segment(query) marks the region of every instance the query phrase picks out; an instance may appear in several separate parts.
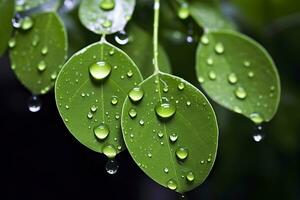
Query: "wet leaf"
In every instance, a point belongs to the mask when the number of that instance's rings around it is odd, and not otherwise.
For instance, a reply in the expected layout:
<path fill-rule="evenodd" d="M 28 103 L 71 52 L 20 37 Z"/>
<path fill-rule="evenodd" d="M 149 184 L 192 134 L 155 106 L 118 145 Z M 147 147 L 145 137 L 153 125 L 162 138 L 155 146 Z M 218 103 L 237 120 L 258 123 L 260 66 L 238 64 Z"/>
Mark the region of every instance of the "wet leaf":
<path fill-rule="evenodd" d="M 16 3 L 16 11 L 19 12 L 20 12 L 32 9 L 33 8 L 37 7 L 44 3 L 48 2 L 50 0 L 17 0 Z"/>
<path fill-rule="evenodd" d="M 210 97 L 221 105 L 231 110 L 241 114 L 253 120 L 256 124 L 271 120 L 276 113 L 280 98 L 280 83 L 277 70 L 273 61 L 264 48 L 256 42 L 249 38 L 241 34 L 228 31 L 222 31 L 218 32 L 211 32 L 203 36 L 201 40 L 202 42 L 199 46 L 197 52 L 197 65 L 196 67 L 198 79 L 204 89 Z"/>
<path fill-rule="evenodd" d="M 122 116 L 122 129 L 126 145 L 131 155 L 140 168 L 150 177 L 160 184 L 171 189 L 181 193 L 191 190 L 201 184 L 207 177 L 213 165 L 217 151 L 218 133 L 216 118 L 213 109 L 205 97 L 199 90 L 183 79 L 163 73 L 159 73 L 150 77 L 141 83 L 140 87 L 144 95 L 139 101 L 134 101 L 129 95 L 124 104 Z"/>
<path fill-rule="evenodd" d="M 133 62 L 125 53 L 106 42 L 102 41 L 89 46 L 76 53 L 65 65 L 59 75 L 56 84 L 55 92 L 56 96 L 56 101 L 60 114 L 69 130 L 78 141 L 89 148 L 97 152 L 101 152 L 109 157 L 113 157 L 118 153 L 122 151 L 125 147 L 122 136 L 120 124 L 122 105 L 130 89 L 141 82 L 142 80 L 139 70 Z"/>
<path fill-rule="evenodd" d="M 12 67 L 17 77 L 27 89 L 28 89 L 34 94 L 45 94 L 53 87 L 58 73 L 61 67 L 64 63 L 67 55 L 67 37 L 64 25 L 57 14 L 53 12 L 37 14 L 31 17 L 26 17 L 26 22 L 27 24 L 24 31 L 24 26 L 17 31 L 13 40 L 15 40 L 15 45 L 10 48 L 10 56 L 12 63 Z"/>
<path fill-rule="evenodd" d="M 144 77 L 145 78 L 146 78 L 153 74 L 154 70 L 153 63 L 153 52 L 152 37 L 145 31 L 136 25 L 130 25 L 128 29 L 130 30 L 128 32 L 130 39 L 129 43 L 123 46 L 122 49 L 132 58 L 139 68 Z M 169 60 L 165 51 L 162 46 L 159 46 L 158 53 L 159 64 L 161 67 L 161 71 L 169 73 L 171 73 L 171 69 L 170 65 Z"/>
<path fill-rule="evenodd" d="M 11 35 L 13 29 L 11 23 L 14 13 L 14 1 L 10 0 L 0 0 L 0 22 L 1 26 L 0 31 L 0 56 L 3 54 L 7 47 L 8 41 Z"/>
<path fill-rule="evenodd" d="M 79 16 L 82 23 L 86 28 L 93 32 L 97 34 L 111 34 L 123 30 L 131 16 L 134 10 L 135 4 L 135 0 L 125 0 L 127 1 L 121 0 L 86 0 L 81 3 L 79 12 Z"/>
<path fill-rule="evenodd" d="M 227 29 L 232 30 L 236 29 L 234 25 L 227 19 L 226 18 L 216 6 L 211 5 L 198 2 L 194 2 L 189 5 L 190 13 L 193 18 L 198 24 L 200 26 L 205 30 L 212 30 Z"/>

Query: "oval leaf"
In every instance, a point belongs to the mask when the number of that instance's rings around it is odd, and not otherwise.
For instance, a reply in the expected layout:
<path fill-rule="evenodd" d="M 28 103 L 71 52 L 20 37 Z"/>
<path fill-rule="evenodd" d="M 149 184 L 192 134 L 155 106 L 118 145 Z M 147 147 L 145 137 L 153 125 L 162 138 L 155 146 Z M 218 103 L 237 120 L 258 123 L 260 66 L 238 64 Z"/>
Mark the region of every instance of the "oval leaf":
<path fill-rule="evenodd" d="M 0 31 L 0 56 L 3 54 L 7 47 L 7 44 L 10 37 L 13 29 L 11 23 L 14 13 L 14 1 L 10 0 L 0 0 L 0 22 L 1 26 Z"/>
<path fill-rule="evenodd" d="M 42 4 L 47 2 L 48 1 L 50 0 L 17 0 L 16 3 L 16 10 L 17 12 L 21 12 L 32 9 L 33 8 L 37 7 Z"/>
<path fill-rule="evenodd" d="M 86 0 L 81 3 L 79 12 L 79 16 L 82 23 L 86 28 L 93 32 L 97 34 L 111 34 L 123 30 L 131 16 L 134 10 L 135 4 L 135 0 L 125 0 L 127 1 L 121 0 Z"/>
<path fill-rule="evenodd" d="M 141 82 L 142 78 L 138 69 L 131 59 L 125 53 L 106 42 L 98 42 L 87 47 L 76 53 L 65 65 L 59 75 L 55 86 L 56 101 L 60 114 L 69 130 L 77 140 L 87 147 L 97 152 L 103 152 L 109 157 L 114 157 L 116 153 L 121 152 L 125 147 L 122 136 L 120 124 L 121 112 L 122 106 L 129 90 L 133 87 Z M 106 148 L 109 148 L 113 154 L 106 153 Z"/>
<path fill-rule="evenodd" d="M 129 33 L 130 40 L 129 43 L 121 47 L 134 61 L 137 65 L 142 73 L 144 78 L 146 78 L 152 75 L 154 71 L 153 65 L 153 61 L 152 38 L 148 33 L 136 25 L 130 25 L 128 29 L 129 29 L 128 33 Z M 165 51 L 162 46 L 159 46 L 158 51 L 158 61 L 162 72 L 171 73 L 171 68 L 169 60 L 167 55 Z M 141 57 L 141 53 L 142 51 L 142 55 Z"/>
<path fill-rule="evenodd" d="M 160 73 L 150 77 L 139 86 L 144 92 L 143 98 L 137 102 L 133 102 L 130 97 L 125 100 L 122 116 L 122 129 L 126 145 L 131 155 L 140 168 L 150 177 L 160 184 L 171 189 L 181 193 L 191 190 L 201 184 L 207 177 L 213 165 L 216 156 L 218 136 L 218 131 L 215 114 L 211 106 L 204 95 L 196 88 L 189 83 L 182 79 L 168 74 Z"/>
<path fill-rule="evenodd" d="M 280 100 L 280 83 L 278 74 L 274 63 L 264 48 L 253 40 L 245 36 L 234 32 L 225 31 L 221 32 L 211 32 L 201 38 L 202 44 L 199 45 L 197 52 L 197 64 L 196 68 L 199 82 L 210 97 L 219 104 L 231 110 L 242 114 L 251 119 L 256 123 L 260 123 L 271 120 L 275 114 Z"/>
<path fill-rule="evenodd" d="M 58 73 L 61 67 L 64 63 L 67 55 L 67 37 L 64 25 L 56 13 L 52 12 L 47 13 L 43 13 L 35 15 L 31 18 L 27 18 L 31 24 L 27 30 L 20 29 L 16 33 L 14 40 L 15 40 L 15 44 L 11 46 L 10 56 L 12 63 L 12 68 L 18 78 L 26 88 L 30 90 L 34 94 L 44 94 L 50 90 L 54 85 Z"/>
<path fill-rule="evenodd" d="M 226 18 L 217 7 L 214 7 L 210 5 L 198 2 L 194 2 L 189 5 L 190 13 L 193 18 L 198 24 L 200 26 L 205 30 L 212 30 L 227 29 L 232 30 L 236 29 L 234 25 L 227 19 Z"/>

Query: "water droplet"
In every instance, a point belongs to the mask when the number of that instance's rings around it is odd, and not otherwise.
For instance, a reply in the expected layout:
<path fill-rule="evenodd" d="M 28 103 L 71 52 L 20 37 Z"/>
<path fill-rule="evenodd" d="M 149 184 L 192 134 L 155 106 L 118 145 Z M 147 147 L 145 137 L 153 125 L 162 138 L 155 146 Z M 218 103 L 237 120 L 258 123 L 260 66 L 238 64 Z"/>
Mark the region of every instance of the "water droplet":
<path fill-rule="evenodd" d="M 40 61 L 38 65 L 38 71 L 41 72 L 45 71 L 47 67 L 45 61 Z"/>
<path fill-rule="evenodd" d="M 156 114 L 160 117 L 166 119 L 171 117 L 176 113 L 176 109 L 175 105 L 174 105 L 170 103 L 166 100 L 163 99 L 162 101 L 158 102 L 158 103 L 155 108 Z"/>
<path fill-rule="evenodd" d="M 159 138 L 162 138 L 164 136 L 163 132 L 159 131 L 157 134 Z"/>
<path fill-rule="evenodd" d="M 201 76 L 199 76 L 198 79 L 199 83 L 202 84 L 205 82 L 204 78 Z"/>
<path fill-rule="evenodd" d="M 189 182 L 195 181 L 194 180 L 195 178 L 193 172 L 189 172 L 186 177 Z"/>
<path fill-rule="evenodd" d="M 39 97 L 35 95 L 33 95 L 29 98 L 28 103 L 28 107 L 29 111 L 33 112 L 37 112 L 40 111 L 41 107 L 41 105 L 42 105 Z"/>
<path fill-rule="evenodd" d="M 235 112 L 238 113 L 242 113 L 242 110 L 237 106 L 235 106 L 234 109 Z"/>
<path fill-rule="evenodd" d="M 137 115 L 137 114 L 136 110 L 132 108 L 132 109 L 129 110 L 129 115 L 131 118 L 135 118 Z"/>
<path fill-rule="evenodd" d="M 172 143 L 173 141 L 173 143 L 177 141 L 178 137 L 179 136 L 175 133 L 174 133 L 170 135 L 169 138 Z"/>
<path fill-rule="evenodd" d="M 249 78 L 253 78 L 255 74 L 253 73 L 255 72 L 250 71 L 249 73 L 248 71 L 248 76 Z"/>
<path fill-rule="evenodd" d="M 129 38 L 126 31 L 124 30 L 120 31 L 115 35 L 115 41 L 119 44 L 121 45 L 125 45 L 129 42 Z"/>
<path fill-rule="evenodd" d="M 55 80 L 57 77 L 57 72 L 54 72 L 52 73 L 50 78 L 52 79 L 50 80 Z"/>
<path fill-rule="evenodd" d="M 37 46 L 38 42 L 39 44 L 39 38 L 36 34 L 33 38 L 32 42 L 32 46 L 35 46 L 33 47 Z"/>
<path fill-rule="evenodd" d="M 24 30 L 28 30 L 32 28 L 34 24 L 32 19 L 28 16 L 27 16 L 23 18 L 21 22 L 21 28 Z"/>
<path fill-rule="evenodd" d="M 112 25 L 112 21 L 110 20 L 106 20 L 102 22 L 102 26 L 105 28 L 110 28 Z"/>
<path fill-rule="evenodd" d="M 176 190 L 177 188 L 177 183 L 172 179 L 170 179 L 167 183 L 167 187 L 172 190 Z"/>
<path fill-rule="evenodd" d="M 100 4 L 100 8 L 107 11 L 114 9 L 115 5 L 115 0 L 102 0 Z"/>
<path fill-rule="evenodd" d="M 92 113 L 93 112 L 96 112 L 98 108 L 96 107 L 98 106 L 93 105 L 91 108 Z"/>
<path fill-rule="evenodd" d="M 145 123 L 144 120 L 141 119 L 139 122 L 142 127 Z"/>
<path fill-rule="evenodd" d="M 98 62 L 90 66 L 89 71 L 92 77 L 96 80 L 102 80 L 109 76 L 109 75 L 111 72 L 111 66 L 106 63 L 107 62 L 101 61 L 99 62 Z"/>
<path fill-rule="evenodd" d="M 10 39 L 8 43 L 8 45 L 10 48 L 14 48 L 16 45 L 16 39 L 14 37 Z"/>
<path fill-rule="evenodd" d="M 178 148 L 176 151 L 176 155 L 179 160 L 185 160 L 188 156 L 188 150 L 184 148 L 180 147 L 182 148 Z"/>
<path fill-rule="evenodd" d="M 170 172 L 169 171 L 169 169 L 168 168 L 164 168 L 163 172 L 164 171 L 166 173 Z"/>
<path fill-rule="evenodd" d="M 250 119 L 256 124 L 261 124 L 264 120 L 264 119 L 261 114 L 255 112 L 255 113 L 250 114 Z"/>
<path fill-rule="evenodd" d="M 21 18 L 20 14 L 17 13 L 12 20 L 12 24 L 14 28 L 20 28 L 21 27 L 22 17 Z"/>
<path fill-rule="evenodd" d="M 113 96 L 111 100 L 111 104 L 114 105 L 116 105 L 118 102 L 118 97 L 117 96 Z"/>
<path fill-rule="evenodd" d="M 129 99 L 130 97 L 131 101 L 136 102 L 140 101 L 143 97 L 144 95 L 144 90 L 143 92 L 142 88 L 138 87 L 134 87 L 129 93 Z"/>
<path fill-rule="evenodd" d="M 205 45 L 208 45 L 209 43 L 209 41 L 208 37 L 204 35 L 204 36 L 201 37 L 201 43 Z"/>
<path fill-rule="evenodd" d="M 206 61 L 207 65 L 212 66 L 214 64 L 214 60 L 210 57 L 209 58 L 208 57 Z"/>
<path fill-rule="evenodd" d="M 115 160 L 117 159 L 109 159 L 106 164 L 105 168 L 107 173 L 111 175 L 113 175 L 117 173 L 119 166 L 117 161 Z"/>
<path fill-rule="evenodd" d="M 252 64 L 248 61 L 244 61 L 244 63 L 243 63 L 245 67 L 250 67 L 251 65 Z"/>
<path fill-rule="evenodd" d="M 102 150 L 103 152 L 107 157 L 112 159 L 113 158 L 117 155 L 117 152 L 113 145 L 108 145 L 104 146 Z"/>
<path fill-rule="evenodd" d="M 256 126 L 254 132 L 253 136 L 252 136 L 254 141 L 256 142 L 260 142 L 264 139 L 265 135 L 264 135 L 262 126 Z"/>
<path fill-rule="evenodd" d="M 190 14 L 189 9 L 189 7 L 187 3 L 182 3 L 178 11 L 178 17 L 181 19 L 186 19 L 188 18 Z"/>
<path fill-rule="evenodd" d="M 275 86 L 271 86 L 270 89 L 270 91 L 275 91 L 276 87 Z"/>
<path fill-rule="evenodd" d="M 231 84 L 236 84 L 238 80 L 238 79 L 235 73 L 230 73 L 228 76 L 228 82 Z"/>
<path fill-rule="evenodd" d="M 223 54 L 225 50 L 223 44 L 221 43 L 217 43 L 215 46 L 215 52 L 218 54 Z"/>
<path fill-rule="evenodd" d="M 185 87 L 184 82 L 183 84 L 182 82 L 178 84 L 178 88 L 181 92 Z"/>
<path fill-rule="evenodd" d="M 44 46 L 41 51 L 42 56 L 43 55 L 46 55 L 48 52 L 48 47 L 46 46 Z"/>
<path fill-rule="evenodd" d="M 208 158 L 207 161 L 208 163 L 211 162 L 211 158 Z"/>
<path fill-rule="evenodd" d="M 152 154 L 150 153 L 149 153 L 146 155 L 150 158 L 152 158 Z"/>
<path fill-rule="evenodd" d="M 89 118 L 87 119 L 92 119 L 93 117 L 93 113 L 89 112 L 87 116 Z"/>
<path fill-rule="evenodd" d="M 235 94 L 238 99 L 242 99 L 242 100 L 246 98 L 247 96 L 247 94 L 244 88 L 243 87 L 239 87 L 235 90 Z"/>
<path fill-rule="evenodd" d="M 130 69 L 127 73 L 127 77 L 131 78 L 133 75 L 133 73 Z"/>
<path fill-rule="evenodd" d="M 215 80 L 217 77 L 215 72 L 214 71 L 210 71 L 208 75 L 210 80 Z"/>

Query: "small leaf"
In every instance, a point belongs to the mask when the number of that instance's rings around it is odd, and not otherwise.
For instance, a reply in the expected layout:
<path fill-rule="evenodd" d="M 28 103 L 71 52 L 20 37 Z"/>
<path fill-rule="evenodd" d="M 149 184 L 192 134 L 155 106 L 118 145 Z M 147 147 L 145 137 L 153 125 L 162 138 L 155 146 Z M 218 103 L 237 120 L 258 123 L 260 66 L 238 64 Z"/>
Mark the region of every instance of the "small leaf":
<path fill-rule="evenodd" d="M 14 1 L 10 0 L 0 0 L 0 22 L 1 26 L 0 31 L 0 56 L 3 54 L 7 47 L 7 43 L 11 35 L 13 29 L 11 23 L 14 13 Z"/>
<path fill-rule="evenodd" d="M 256 123 L 260 123 L 271 120 L 275 114 L 280 100 L 280 83 L 278 74 L 274 63 L 264 48 L 253 40 L 241 34 L 228 31 L 211 32 L 203 36 L 201 40 L 202 42 L 199 46 L 197 52 L 197 64 L 196 68 L 199 82 L 210 97 L 219 104 L 231 110 L 242 114 L 251 119 Z"/>
<path fill-rule="evenodd" d="M 15 37 L 11 39 L 16 43 L 11 47 L 10 56 L 12 63 L 12 68 L 18 78 L 26 88 L 30 90 L 34 94 L 44 94 L 50 90 L 54 85 L 58 73 L 61 67 L 64 63 L 67 55 L 67 38 L 64 26 L 58 15 L 54 12 L 45 13 L 37 14 L 31 17 L 24 18 L 22 25 L 23 29 L 19 29 L 16 33 Z"/>
<path fill-rule="evenodd" d="M 121 0 L 86 0 L 81 3 L 79 12 L 79 16 L 81 21 L 86 28 L 93 32 L 97 34 L 111 34 L 123 30 L 131 16 L 134 10 L 135 4 L 135 0 L 125 0 L 127 1 Z"/>
<path fill-rule="evenodd" d="M 207 177 L 213 165 L 216 156 L 218 136 L 218 131 L 216 119 L 213 109 L 203 94 L 189 83 L 182 79 L 174 76 L 163 73 L 159 73 L 150 77 L 140 84 L 139 88 L 143 91 L 144 95 L 139 101 L 133 101 L 130 96 L 125 101 L 122 114 L 122 129 L 126 145 L 131 155 L 140 168 L 150 177 L 160 184 L 171 189 L 181 193 L 191 190 L 201 184 Z"/>
<path fill-rule="evenodd" d="M 145 31 L 136 25 L 130 25 L 128 29 L 129 29 L 128 34 L 129 32 L 130 42 L 122 47 L 123 50 L 132 58 L 139 68 L 144 77 L 146 78 L 153 74 L 154 70 L 153 63 L 153 56 L 152 37 Z M 164 72 L 171 73 L 171 69 L 168 57 L 162 46 L 159 46 L 158 53 L 159 51 L 158 61 L 162 71 Z"/>
<path fill-rule="evenodd" d="M 36 7 L 41 5 L 41 4 L 45 3 L 50 0 L 17 0 L 16 3 L 16 11 L 18 12 L 22 12 L 28 10 L 29 10 Z"/>
<path fill-rule="evenodd" d="M 55 86 L 56 101 L 60 114 L 69 130 L 78 141 L 89 148 L 97 152 L 101 152 L 109 157 L 113 157 L 118 153 L 122 151 L 125 147 L 122 136 L 120 124 L 122 105 L 130 89 L 141 82 L 142 78 L 138 69 L 131 59 L 125 53 L 106 42 L 98 42 L 87 47 L 76 53 L 65 65 L 59 75 Z"/>
<path fill-rule="evenodd" d="M 232 30 L 236 29 L 234 25 L 223 15 L 219 9 L 213 6 L 206 4 L 198 2 L 194 2 L 189 5 L 191 15 L 198 24 L 200 26 L 205 30 L 212 30 L 227 29 Z"/>

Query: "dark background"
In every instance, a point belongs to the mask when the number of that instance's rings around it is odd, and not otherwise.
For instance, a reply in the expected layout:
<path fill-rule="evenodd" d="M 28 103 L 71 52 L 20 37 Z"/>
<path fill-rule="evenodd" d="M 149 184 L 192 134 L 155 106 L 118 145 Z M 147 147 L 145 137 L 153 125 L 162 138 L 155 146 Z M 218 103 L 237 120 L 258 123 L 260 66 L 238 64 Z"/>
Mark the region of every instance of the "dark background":
<path fill-rule="evenodd" d="M 244 33 L 252 37 L 264 45 L 275 60 L 280 74 L 282 87 L 282 98 L 278 113 L 270 123 L 263 125 L 265 136 L 264 140 L 259 143 L 253 142 L 252 135 L 254 130 L 253 124 L 247 119 L 213 104 L 219 120 L 220 132 L 219 149 L 216 163 L 210 175 L 204 184 L 185 195 L 189 199 L 293 199 L 300 199 L 300 169 L 299 146 L 300 111 L 299 107 L 300 99 L 300 67 L 300 4 L 298 0 L 234 0 L 232 1 L 223 1 L 222 9 L 227 16 L 232 18 Z M 30 113 L 27 106 L 28 99 L 31 95 L 18 81 L 9 66 L 9 61 L 7 53 L 0 60 L 0 89 L 1 93 L 0 108 L 0 137 L 2 153 L 1 166 L 1 188 L 0 199 L 115 199 L 148 200 L 164 200 L 179 199 L 178 195 L 158 185 L 145 175 L 134 163 L 127 151 L 123 152 L 117 157 L 120 167 L 117 174 L 111 176 L 105 172 L 105 165 L 107 160 L 104 156 L 91 151 L 75 140 L 65 127 L 57 111 L 53 92 L 41 97 L 42 105 L 41 111 L 37 113 Z M 194 62 L 194 54 L 197 43 L 187 43 L 185 38 L 190 35 L 190 26 L 196 26 L 191 19 L 184 21 L 176 20 L 166 21 L 162 13 L 160 39 L 168 53 L 172 64 L 174 74 L 181 76 L 199 86 L 195 81 Z M 133 18 L 137 23 L 141 23 L 147 29 L 151 30 L 152 11 L 147 0 L 138 0 L 137 10 Z M 87 31 L 82 26 L 78 32 L 70 35 L 70 41 L 76 37 L 82 40 L 71 43 L 71 53 L 97 40 L 98 36 L 93 35 Z M 201 30 L 194 28 L 192 35 L 196 42 L 201 34 Z M 177 31 L 181 32 L 181 37 L 175 39 L 170 36 L 171 31 Z M 76 16 L 76 10 L 68 15 Z M 135 18 L 146 20 L 141 22 Z M 170 12 L 167 8 L 163 12 Z M 67 25 L 72 28 L 72 23 Z"/>

